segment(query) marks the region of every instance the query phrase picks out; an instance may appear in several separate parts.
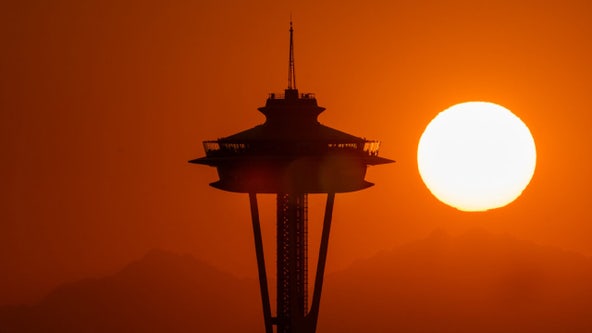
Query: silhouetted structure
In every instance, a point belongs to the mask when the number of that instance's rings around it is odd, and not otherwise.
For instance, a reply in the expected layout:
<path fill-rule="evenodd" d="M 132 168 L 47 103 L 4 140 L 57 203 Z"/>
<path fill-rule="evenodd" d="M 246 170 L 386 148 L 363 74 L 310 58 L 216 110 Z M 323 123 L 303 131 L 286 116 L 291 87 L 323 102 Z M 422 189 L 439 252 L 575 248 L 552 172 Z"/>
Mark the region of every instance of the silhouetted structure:
<path fill-rule="evenodd" d="M 255 127 L 215 141 L 204 141 L 206 156 L 189 162 L 216 167 L 220 180 L 209 185 L 223 190 L 249 194 L 266 333 L 272 333 L 275 324 L 278 333 L 315 333 L 318 315 L 335 193 L 361 190 L 374 185 L 364 180 L 367 166 L 394 162 L 378 156 L 379 142 L 366 140 L 320 124 L 316 117 L 325 109 L 318 106 L 314 95 L 309 93 L 300 94 L 296 88 L 294 64 L 293 29 L 290 22 L 290 41 L 288 87 L 283 94 L 270 94 L 264 107 L 258 108 L 266 117 L 265 123 Z M 277 314 L 272 317 L 265 264 L 256 193 L 277 193 Z M 318 261 L 310 310 L 308 298 L 307 231 L 307 193 L 328 193 Z"/>

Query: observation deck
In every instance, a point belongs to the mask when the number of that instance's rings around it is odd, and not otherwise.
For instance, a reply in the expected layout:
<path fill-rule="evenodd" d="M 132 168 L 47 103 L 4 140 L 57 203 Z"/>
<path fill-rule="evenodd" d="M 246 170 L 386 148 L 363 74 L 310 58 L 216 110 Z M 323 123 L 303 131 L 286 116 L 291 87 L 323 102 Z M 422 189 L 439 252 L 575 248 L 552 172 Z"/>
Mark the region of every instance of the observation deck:
<path fill-rule="evenodd" d="M 271 100 L 281 100 L 290 99 L 309 100 L 313 100 L 316 102 L 315 94 L 313 93 L 300 93 L 295 89 L 288 89 L 287 92 L 281 93 L 269 93 L 268 97 L 268 101 Z"/>
<path fill-rule="evenodd" d="M 284 94 L 269 94 L 265 106 L 257 109 L 267 117 L 264 123 L 247 130 L 216 140 L 207 140 L 202 143 L 207 156 L 190 161 L 192 163 L 209 165 L 217 168 L 220 180 L 211 184 L 217 188 L 233 192 L 252 193 L 333 193 L 357 191 L 374 185 L 364 180 L 367 166 L 389 163 L 393 161 L 378 156 L 380 141 L 368 140 L 322 125 L 317 119 L 318 115 L 326 109 L 318 106 L 314 94 L 308 93 L 300 94 L 297 89 L 286 89 Z"/>
<path fill-rule="evenodd" d="M 202 142 L 206 153 L 206 157 L 225 157 L 258 156 L 271 155 L 278 156 L 285 155 L 289 156 L 296 155 L 318 155 L 345 152 L 369 157 L 378 156 L 380 142 L 375 140 L 371 141 L 344 143 L 346 142 L 338 142 L 334 143 L 328 142 L 264 142 L 223 142 L 211 140 Z"/>

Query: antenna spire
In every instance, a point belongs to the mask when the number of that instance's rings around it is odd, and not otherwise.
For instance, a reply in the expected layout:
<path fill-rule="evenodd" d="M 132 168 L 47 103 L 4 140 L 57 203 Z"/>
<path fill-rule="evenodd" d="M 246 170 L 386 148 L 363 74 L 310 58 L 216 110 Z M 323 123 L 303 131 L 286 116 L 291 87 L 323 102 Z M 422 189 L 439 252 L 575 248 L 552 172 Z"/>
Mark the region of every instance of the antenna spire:
<path fill-rule="evenodd" d="M 290 16 L 290 39 L 289 58 L 289 62 L 288 83 L 288 90 L 296 89 L 296 79 L 295 75 L 294 56 L 293 34 L 293 26 L 292 19 Z"/>

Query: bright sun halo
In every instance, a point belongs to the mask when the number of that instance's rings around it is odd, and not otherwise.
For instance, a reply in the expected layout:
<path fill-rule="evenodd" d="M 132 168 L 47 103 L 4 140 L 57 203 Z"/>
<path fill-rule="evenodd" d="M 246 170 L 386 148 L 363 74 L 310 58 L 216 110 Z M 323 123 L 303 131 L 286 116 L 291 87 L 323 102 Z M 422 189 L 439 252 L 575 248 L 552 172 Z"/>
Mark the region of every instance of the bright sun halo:
<path fill-rule="evenodd" d="M 467 102 L 455 105 L 438 114 L 427 126 L 419 141 L 417 156 L 420 175 L 426 185 L 435 197 L 444 203 L 463 211 L 482 211 L 505 206 L 515 200 L 528 185 L 534 173 L 536 162 L 536 150 L 534 140 L 528 128 L 520 119 L 507 109 L 497 104 L 486 102 Z"/>

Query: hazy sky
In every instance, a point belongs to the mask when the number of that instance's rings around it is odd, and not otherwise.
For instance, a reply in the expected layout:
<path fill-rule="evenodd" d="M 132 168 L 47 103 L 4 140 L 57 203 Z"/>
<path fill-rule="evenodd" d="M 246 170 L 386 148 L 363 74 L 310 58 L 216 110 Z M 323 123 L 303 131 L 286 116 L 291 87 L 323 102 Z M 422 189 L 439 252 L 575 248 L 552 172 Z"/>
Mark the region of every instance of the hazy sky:
<path fill-rule="evenodd" d="M 264 104 L 268 92 L 281 92 L 287 85 L 289 13 L 294 19 L 297 86 L 301 92 L 315 92 L 319 105 L 328 108 L 320 117 L 321 123 L 365 138 L 382 140 L 381 155 L 398 161 L 394 164 L 371 168 L 366 179 L 378 185 L 362 192 L 337 195 L 327 269 L 334 270 L 404 242 L 422 237 L 437 227 L 454 233 L 474 227 L 592 255 L 592 229 L 590 209 L 591 158 L 592 4 L 588 1 L 328 1 L 165 1 L 10 1 L 0 3 L 0 150 L 0 304 L 31 301 L 60 282 L 109 273 L 154 248 L 186 252 L 240 276 L 256 276 L 247 195 L 226 193 L 206 186 L 217 179 L 213 168 L 188 164 L 187 160 L 205 155 L 200 141 L 226 136 L 259 124 L 265 119 L 256 109 Z M 520 198 L 507 207 L 484 213 L 463 213 L 438 202 L 424 186 L 417 171 L 416 148 L 423 129 L 437 113 L 451 105 L 470 100 L 492 101 L 508 107 L 528 125 L 537 144 L 538 162 L 533 181 Z M 273 197 L 265 196 L 262 215 L 267 245 L 273 245 Z M 311 241 L 316 241 L 323 196 L 311 196 Z"/>

